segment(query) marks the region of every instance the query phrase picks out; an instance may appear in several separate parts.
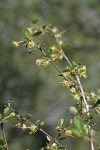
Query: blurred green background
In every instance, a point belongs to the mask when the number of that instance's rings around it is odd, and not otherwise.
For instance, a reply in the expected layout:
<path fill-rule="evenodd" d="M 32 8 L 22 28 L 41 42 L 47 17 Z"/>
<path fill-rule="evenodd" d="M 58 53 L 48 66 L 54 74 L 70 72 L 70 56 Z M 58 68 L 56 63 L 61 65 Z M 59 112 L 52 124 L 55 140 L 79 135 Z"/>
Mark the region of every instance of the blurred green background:
<path fill-rule="evenodd" d="M 69 120 L 70 114 L 68 110 L 69 105 L 74 103 L 71 99 L 68 91 L 59 84 L 59 79 L 54 77 L 58 75 L 58 74 L 52 66 L 48 68 L 42 68 L 35 65 L 35 55 L 28 55 L 23 46 L 17 49 L 12 46 L 12 41 L 22 39 L 22 32 L 24 28 L 30 26 L 32 19 L 37 18 L 39 19 L 40 24 L 45 23 L 52 23 L 53 25 L 58 27 L 60 31 L 65 30 L 64 39 L 65 43 L 70 43 L 70 48 L 65 52 L 70 60 L 76 60 L 86 65 L 88 70 L 87 72 L 88 78 L 83 81 L 84 86 L 91 91 L 97 91 L 100 87 L 100 0 L 35 0 L 0 0 L 0 111 L 2 111 L 3 106 L 7 101 L 10 97 L 13 101 L 12 102 L 14 107 L 17 111 L 23 115 L 29 113 L 33 115 L 32 119 L 33 123 L 39 119 L 46 121 L 44 129 L 54 137 L 55 133 L 54 129 L 58 123 L 58 121 L 61 117 L 66 116 Z M 33 150 L 39 150 L 45 143 L 45 138 L 42 134 L 38 133 L 34 135 L 29 135 L 18 130 L 10 129 L 7 124 L 7 137 L 9 145 L 9 150 L 24 150 L 28 149 Z M 78 150 L 82 149 L 87 150 L 89 149 L 88 142 L 82 139 L 73 139 L 69 138 L 64 143 L 67 144 L 69 150 L 73 149 L 74 147 Z M 99 128 L 94 140 L 100 141 L 99 134 Z M 96 120 L 98 129 L 100 123 L 99 118 L 98 120 L 99 115 L 96 115 Z"/>

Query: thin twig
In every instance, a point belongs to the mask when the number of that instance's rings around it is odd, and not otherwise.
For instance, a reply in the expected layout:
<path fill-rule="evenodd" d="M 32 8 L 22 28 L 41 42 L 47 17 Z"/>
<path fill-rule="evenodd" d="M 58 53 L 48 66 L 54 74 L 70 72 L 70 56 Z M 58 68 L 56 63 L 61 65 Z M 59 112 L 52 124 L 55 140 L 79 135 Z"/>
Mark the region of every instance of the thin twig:
<path fill-rule="evenodd" d="M 47 137 L 48 137 L 59 146 L 61 147 L 59 148 L 63 148 L 63 147 L 56 139 L 52 137 L 46 132 L 41 128 L 38 128 L 38 132 L 39 131 L 45 135 Z M 31 124 L 31 125 L 35 125 L 33 123 L 21 115 L 12 108 L 12 109 L 15 113 L 17 115 L 21 118 L 19 119 L 23 119 L 22 120 L 27 122 Z M 8 149 L 7 148 L 7 150 L 8 150 Z"/>
<path fill-rule="evenodd" d="M 66 80 L 69 82 L 71 81 L 64 75 L 64 74 L 53 61 L 49 58 L 49 60 L 51 63 L 57 70 L 64 78 Z M 34 45 L 43 53 L 45 57 L 48 57 L 46 53 L 45 53 L 43 49 L 36 44 Z"/>
<path fill-rule="evenodd" d="M 2 129 L 2 134 L 4 139 L 5 145 L 5 150 L 9 150 L 7 141 L 4 128 L 3 122 L 0 121 L 1 131 Z"/>

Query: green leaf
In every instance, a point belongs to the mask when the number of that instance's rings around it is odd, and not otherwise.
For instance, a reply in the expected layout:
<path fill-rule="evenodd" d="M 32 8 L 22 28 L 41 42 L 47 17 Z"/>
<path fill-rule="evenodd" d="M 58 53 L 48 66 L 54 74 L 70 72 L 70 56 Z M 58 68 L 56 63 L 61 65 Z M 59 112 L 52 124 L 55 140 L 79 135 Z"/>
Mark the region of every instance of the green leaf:
<path fill-rule="evenodd" d="M 74 121 L 74 125 L 78 128 L 80 132 L 83 132 L 83 128 L 84 124 L 82 119 L 78 116 L 75 116 Z"/>
<path fill-rule="evenodd" d="M 50 143 L 51 140 L 49 136 L 47 136 L 47 139 Z"/>
<path fill-rule="evenodd" d="M 72 68 L 76 68 L 74 67 L 80 68 L 81 67 L 81 63 L 78 62 L 78 63 L 74 61 L 72 63 Z"/>
<path fill-rule="evenodd" d="M 96 103 L 96 105 L 99 105 L 100 103 L 100 99 L 98 99 Z"/>
<path fill-rule="evenodd" d="M 34 36 L 38 36 L 43 32 L 41 31 L 37 31 L 32 35 Z"/>
<path fill-rule="evenodd" d="M 38 19 L 36 18 L 32 20 L 32 23 L 35 24 L 38 22 Z"/>
<path fill-rule="evenodd" d="M 72 133 L 78 137 L 81 137 L 82 135 L 76 127 L 75 126 L 71 128 Z"/>
<path fill-rule="evenodd" d="M 49 49 L 47 52 L 47 56 L 50 57 L 50 56 L 53 52 L 52 53 L 52 49 Z"/>
<path fill-rule="evenodd" d="M 32 115 L 31 114 L 27 114 L 23 117 L 27 119 L 28 119 L 32 117 Z"/>
<path fill-rule="evenodd" d="M 44 121 L 41 121 L 40 125 L 43 126 L 44 125 Z"/>
<path fill-rule="evenodd" d="M 76 107 L 72 106 L 70 108 L 69 106 L 70 113 L 75 114 L 73 115 L 77 114 L 78 111 L 77 111 Z"/>
<path fill-rule="evenodd" d="M 44 121 L 38 120 L 36 123 L 37 126 L 43 126 L 44 125 Z"/>
<path fill-rule="evenodd" d="M 85 73 L 86 73 L 86 70 L 81 69 L 79 70 L 80 74 Z"/>
<path fill-rule="evenodd" d="M 65 30 L 59 33 L 61 35 L 67 32 Z"/>
<path fill-rule="evenodd" d="M 10 115 L 10 114 L 12 110 L 12 108 L 10 107 L 6 107 L 4 110 L 3 116 L 5 117 L 6 116 Z"/>
<path fill-rule="evenodd" d="M 42 27 L 44 29 L 48 26 L 44 24 Z"/>
<path fill-rule="evenodd" d="M 0 146 L 3 146 L 5 144 L 4 140 L 0 139 Z"/>
<path fill-rule="evenodd" d="M 26 38 L 30 36 L 30 33 L 28 29 L 26 27 L 23 31 L 24 35 Z"/>
<path fill-rule="evenodd" d="M 41 120 L 38 120 L 36 123 L 36 125 L 39 125 L 41 122 Z"/>
<path fill-rule="evenodd" d="M 83 121 L 79 116 L 75 116 L 74 119 L 74 124 L 72 128 L 71 127 L 71 131 L 74 132 L 72 133 L 79 137 L 81 137 L 84 131 L 84 122 Z"/>
<path fill-rule="evenodd" d="M 84 117 L 85 120 L 93 119 L 92 115 L 87 115 L 85 116 Z"/>
<path fill-rule="evenodd" d="M 67 120 L 65 117 L 61 119 L 60 121 L 60 125 L 63 129 L 64 128 Z"/>
<path fill-rule="evenodd" d="M 70 44 L 66 44 L 68 45 L 63 45 L 61 46 L 63 50 L 65 50 L 70 47 Z"/>
<path fill-rule="evenodd" d="M 72 65 L 73 68 L 78 67 L 78 63 L 74 61 L 73 60 Z"/>

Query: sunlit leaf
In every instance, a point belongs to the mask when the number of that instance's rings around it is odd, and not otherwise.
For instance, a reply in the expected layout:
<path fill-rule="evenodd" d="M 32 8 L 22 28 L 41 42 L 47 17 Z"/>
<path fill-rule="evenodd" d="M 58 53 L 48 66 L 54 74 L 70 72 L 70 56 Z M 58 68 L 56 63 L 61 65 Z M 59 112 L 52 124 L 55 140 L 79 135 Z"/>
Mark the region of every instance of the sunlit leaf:
<path fill-rule="evenodd" d="M 88 120 L 93 118 L 93 116 L 91 115 L 87 115 L 83 117 L 85 118 L 83 119 Z"/>
<path fill-rule="evenodd" d="M 60 119 L 60 125 L 62 128 L 66 126 L 65 125 L 67 120 L 64 116 L 64 118 Z"/>
<path fill-rule="evenodd" d="M 83 121 L 79 116 L 75 116 L 74 119 L 74 123 L 72 128 L 71 129 L 71 130 L 73 133 L 74 134 L 77 136 L 81 137 L 84 131 L 84 122 Z"/>
<path fill-rule="evenodd" d="M 26 38 L 30 36 L 30 33 L 28 29 L 26 27 L 23 31 L 24 35 Z"/>
<path fill-rule="evenodd" d="M 71 128 L 72 133 L 75 135 L 79 137 L 81 137 L 82 134 L 80 133 L 78 129 L 74 126 L 74 127 Z"/>
<path fill-rule="evenodd" d="M 83 132 L 83 126 L 84 124 L 82 119 L 78 116 L 77 115 L 74 119 L 74 123 L 77 128 L 78 128 L 80 132 Z"/>
<path fill-rule="evenodd" d="M 49 57 L 53 52 L 52 53 L 52 49 L 49 49 L 47 52 L 47 56 Z"/>
<path fill-rule="evenodd" d="M 50 143 L 51 140 L 49 136 L 47 136 L 47 139 Z"/>
<path fill-rule="evenodd" d="M 44 125 L 44 121 L 38 120 L 36 123 L 37 126 L 43 126 Z"/>
<path fill-rule="evenodd" d="M 40 125 L 43 126 L 44 125 L 44 121 L 41 121 Z"/>
<path fill-rule="evenodd" d="M 78 111 L 77 111 L 76 107 L 72 106 L 70 108 L 69 106 L 70 113 L 75 114 L 73 115 L 77 114 Z"/>
<path fill-rule="evenodd" d="M 38 120 L 36 123 L 36 125 L 39 125 L 41 122 L 41 120 Z"/>
<path fill-rule="evenodd" d="M 12 108 L 10 107 L 6 107 L 4 110 L 4 112 L 2 116 L 3 117 L 10 115 L 10 114 L 12 110 Z"/>

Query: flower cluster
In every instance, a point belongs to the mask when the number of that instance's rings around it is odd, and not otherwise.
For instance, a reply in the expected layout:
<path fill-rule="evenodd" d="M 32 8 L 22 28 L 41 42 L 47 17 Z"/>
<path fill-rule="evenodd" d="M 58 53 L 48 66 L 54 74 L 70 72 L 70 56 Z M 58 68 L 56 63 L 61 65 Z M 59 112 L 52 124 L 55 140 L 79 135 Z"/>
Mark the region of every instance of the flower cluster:
<path fill-rule="evenodd" d="M 45 67 L 46 67 L 50 64 L 50 60 L 46 58 L 41 58 L 43 59 L 38 59 L 35 61 L 36 65 L 41 66 L 41 65 Z"/>
<path fill-rule="evenodd" d="M 56 46 L 51 46 L 53 47 L 49 47 L 51 48 L 49 49 L 51 53 L 50 56 L 50 58 L 53 60 L 51 61 L 62 60 L 63 59 L 63 55 L 62 54 L 59 50 L 59 49 L 56 48 Z"/>

